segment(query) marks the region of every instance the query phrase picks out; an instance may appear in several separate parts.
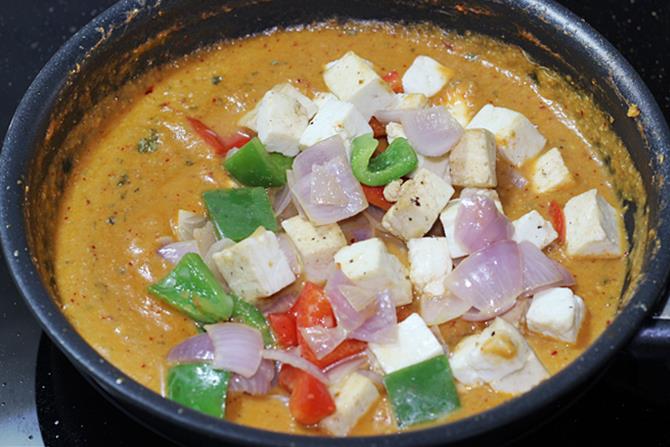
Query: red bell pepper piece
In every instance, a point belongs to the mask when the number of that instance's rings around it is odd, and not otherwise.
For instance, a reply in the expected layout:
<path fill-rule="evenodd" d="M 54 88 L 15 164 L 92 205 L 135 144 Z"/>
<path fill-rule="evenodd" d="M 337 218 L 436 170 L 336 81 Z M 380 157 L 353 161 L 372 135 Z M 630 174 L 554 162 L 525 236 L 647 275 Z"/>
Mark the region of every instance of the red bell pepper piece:
<path fill-rule="evenodd" d="M 213 149 L 217 156 L 225 156 L 230 149 L 241 147 L 253 138 L 253 132 L 246 129 L 239 129 L 234 133 L 226 137 L 222 137 L 198 119 L 191 117 L 187 117 L 187 119 L 196 133 Z"/>
<path fill-rule="evenodd" d="M 552 220 L 552 223 L 555 229 L 558 234 L 558 242 L 562 244 L 565 240 L 565 233 L 566 229 L 565 222 L 565 217 L 562 209 L 557 202 L 552 200 L 549 206 L 549 213 Z"/>
<path fill-rule="evenodd" d="M 380 186 L 374 187 L 361 184 L 362 187 L 367 200 L 371 204 L 386 211 L 386 210 L 390 209 L 393 204 L 385 199 L 383 193 L 384 186 Z"/>
<path fill-rule="evenodd" d="M 401 78 L 399 74 L 396 70 L 392 70 L 383 76 L 383 80 L 388 83 L 394 93 L 403 93 L 404 91 Z"/>
<path fill-rule="evenodd" d="M 278 378 L 279 385 L 287 391 L 290 392 L 293 390 L 295 381 L 297 377 L 300 370 L 292 366 L 284 363 L 281 367 Z"/>
<path fill-rule="evenodd" d="M 336 409 L 335 403 L 326 385 L 321 382 L 313 376 L 301 370 L 296 370 L 297 372 L 293 381 L 293 388 L 289 402 L 289 408 L 291 413 L 297 422 L 306 425 L 316 424 L 326 417 L 334 413 Z"/>
<path fill-rule="evenodd" d="M 348 339 L 339 344 L 334 350 L 322 358 L 318 359 L 302 336 L 298 333 L 298 340 L 301 351 L 301 356 L 321 369 L 323 369 L 336 362 L 343 359 L 359 353 L 363 351 L 367 348 L 367 343 L 358 340 Z"/>
<path fill-rule="evenodd" d="M 282 313 L 274 313 L 268 315 L 269 324 L 276 337 L 276 339 L 280 347 L 285 348 L 293 347 L 298 345 L 296 323 L 294 315 L 288 312 Z"/>
<path fill-rule="evenodd" d="M 295 315 L 297 327 L 311 327 L 319 325 L 330 328 L 334 327 L 336 323 L 333 311 L 329 301 L 322 287 L 310 282 L 306 282 L 296 302 L 290 311 Z"/>

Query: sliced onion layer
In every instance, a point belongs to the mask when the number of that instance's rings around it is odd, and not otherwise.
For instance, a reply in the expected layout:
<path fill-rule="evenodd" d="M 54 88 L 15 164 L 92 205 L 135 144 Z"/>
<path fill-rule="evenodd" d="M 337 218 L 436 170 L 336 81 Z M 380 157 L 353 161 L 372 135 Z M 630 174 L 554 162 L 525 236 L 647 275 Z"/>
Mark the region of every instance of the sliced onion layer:
<path fill-rule="evenodd" d="M 340 289 L 340 286 L 356 286 L 353 282 L 347 278 L 340 269 L 335 269 L 329 278 L 324 290 L 333 309 L 337 322 L 338 327 L 349 333 L 360 327 L 374 312 L 373 308 L 358 311 L 354 308 Z"/>
<path fill-rule="evenodd" d="M 296 248 L 293 243 L 288 236 L 284 233 L 278 233 L 277 238 L 278 244 L 280 249 L 286 257 L 288 261 L 290 267 L 294 274 L 299 275 L 302 270 L 302 265 L 301 260 Z"/>
<path fill-rule="evenodd" d="M 326 385 L 330 383 L 326 375 L 317 367 L 312 363 L 304 359 L 295 351 L 286 351 L 274 349 L 267 349 L 262 351 L 263 358 L 280 362 L 283 364 L 287 364 L 304 371 L 310 374 Z"/>
<path fill-rule="evenodd" d="M 514 308 L 516 300 L 509 303 L 505 306 L 498 309 L 492 309 L 485 311 L 481 311 L 475 308 L 471 308 L 466 312 L 462 315 L 462 319 L 469 321 L 487 321 L 504 314 Z"/>
<path fill-rule="evenodd" d="M 343 359 L 327 367 L 324 372 L 327 376 L 330 383 L 335 384 L 354 372 L 364 367 L 367 363 L 367 352 L 362 352 Z"/>
<path fill-rule="evenodd" d="M 546 256 L 540 249 L 530 242 L 524 241 L 518 244 L 521 256 L 523 280 L 523 293 L 526 295 L 531 295 L 544 289 L 554 287 L 567 287 L 575 284 L 575 280 L 571 273 L 560 264 Z"/>
<path fill-rule="evenodd" d="M 516 243 L 512 241 L 499 241 L 471 255 L 463 261 L 447 276 L 446 285 L 449 291 L 465 302 L 469 303 L 479 311 L 485 313 L 496 312 L 502 309 L 511 307 L 523 290 L 523 280 L 520 251 Z"/>
<path fill-rule="evenodd" d="M 193 240 L 188 240 L 190 241 L 176 242 L 168 244 L 158 249 L 158 254 L 164 259 L 173 264 L 177 264 L 186 253 L 199 253 L 197 241 Z"/>
<path fill-rule="evenodd" d="M 265 395 L 272 389 L 272 382 L 275 376 L 276 370 L 274 361 L 263 359 L 256 373 L 250 379 L 234 373 L 231 378 L 230 387 L 231 390 L 239 392 L 243 392 L 252 395 Z"/>
<path fill-rule="evenodd" d="M 291 194 L 289 186 L 283 186 L 283 187 L 274 191 L 273 204 L 273 210 L 276 216 L 282 215 L 291 202 Z"/>
<path fill-rule="evenodd" d="M 318 360 L 323 358 L 335 350 L 347 337 L 347 332 L 340 326 L 328 328 L 319 325 L 311 327 L 300 327 L 299 330 L 303 339 L 308 345 L 310 349 L 315 355 Z"/>
<path fill-rule="evenodd" d="M 436 325 L 459 318 L 471 308 L 471 304 L 463 300 L 452 294 L 447 294 L 443 296 L 427 297 L 421 297 L 421 302 L 420 313 L 425 322 L 429 325 Z"/>
<path fill-rule="evenodd" d="M 260 308 L 263 314 L 266 315 L 273 313 L 282 313 L 287 311 L 295 304 L 300 294 L 294 290 L 284 292 L 280 292 L 281 295 L 271 297 L 261 302 Z"/>
<path fill-rule="evenodd" d="M 168 354 L 167 361 L 170 364 L 175 364 L 199 362 L 211 362 L 214 358 L 214 347 L 209 334 L 203 333 L 189 338 L 172 348 Z"/>
<path fill-rule="evenodd" d="M 347 243 L 351 244 L 372 238 L 374 235 L 374 229 L 372 224 L 368 218 L 364 215 L 368 212 L 364 210 L 364 212 L 348 219 L 344 220 L 339 223 L 341 229 L 345 236 Z"/>
<path fill-rule="evenodd" d="M 498 241 L 510 239 L 513 233 L 513 227 L 509 221 L 497 208 L 494 201 L 482 194 L 475 194 L 467 197 L 461 198 L 455 222 L 455 239 L 468 253 L 472 253 Z"/>
<path fill-rule="evenodd" d="M 219 323 L 211 325 L 204 326 L 211 339 L 214 349 L 214 358 L 212 364 L 214 368 L 226 370 L 236 373 L 246 378 L 250 378 L 255 374 L 259 367 L 262 359 L 261 354 L 263 347 L 263 342 L 262 337 L 259 331 L 247 325 L 235 323 Z"/>
<path fill-rule="evenodd" d="M 397 338 L 397 315 L 395 309 L 395 304 L 387 289 L 377 294 L 375 314 L 370 317 L 359 327 L 350 334 L 349 338 L 356 339 L 368 342 L 382 343 L 393 343 Z"/>

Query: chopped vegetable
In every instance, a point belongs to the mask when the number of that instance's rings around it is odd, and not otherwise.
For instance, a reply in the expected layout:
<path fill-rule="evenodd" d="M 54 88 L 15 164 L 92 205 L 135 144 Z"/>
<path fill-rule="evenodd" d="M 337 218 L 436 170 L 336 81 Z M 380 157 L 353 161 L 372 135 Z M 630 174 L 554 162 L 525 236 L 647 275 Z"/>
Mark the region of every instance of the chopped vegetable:
<path fill-rule="evenodd" d="M 238 322 L 243 323 L 256 329 L 261 332 L 265 348 L 274 347 L 275 341 L 267 321 L 262 312 L 254 305 L 240 298 L 235 296 L 235 302 L 232 313 L 231 320 Z"/>
<path fill-rule="evenodd" d="M 223 189 L 203 192 L 203 199 L 210 218 L 213 222 L 220 238 L 226 237 L 238 242 L 253 233 L 260 225 L 271 231 L 276 231 L 278 227 L 266 189 L 259 187 L 249 188 Z"/>
<path fill-rule="evenodd" d="M 167 397 L 182 405 L 202 412 L 215 417 L 223 418 L 225 414 L 227 392 L 231 373 L 227 371 L 215 370 L 211 365 L 204 363 L 197 363 L 193 364 L 177 365 L 169 368 L 167 380 Z"/>
<path fill-rule="evenodd" d="M 335 403 L 326 385 L 311 375 L 301 370 L 297 370 L 296 375 L 292 382 L 292 390 L 289 402 L 289 408 L 291 413 L 298 423 L 308 425 L 315 424 L 336 411 Z"/>
<path fill-rule="evenodd" d="M 264 395 L 269 393 L 272 387 L 272 382 L 275 376 L 275 363 L 272 361 L 263 359 L 256 373 L 249 379 L 237 374 L 232 375 L 230 383 L 230 391 L 243 392 L 252 395 Z"/>
<path fill-rule="evenodd" d="M 303 288 L 296 302 L 291 310 L 294 314 L 296 318 L 297 327 L 310 327 L 318 325 L 326 327 L 334 327 L 336 323 L 332 308 L 323 288 L 311 282 L 307 282 Z"/>
<path fill-rule="evenodd" d="M 395 139 L 384 152 L 375 157 L 371 158 L 379 142 L 369 133 L 356 138 L 352 142 L 351 164 L 354 175 L 362 184 L 370 186 L 383 186 L 409 173 L 415 169 L 418 163 L 416 154 L 406 139 L 402 138 Z"/>
<path fill-rule="evenodd" d="M 199 255 L 194 253 L 186 253 L 172 271 L 161 281 L 149 287 L 149 291 L 153 294 L 167 302 L 194 320 L 205 323 L 211 323 L 228 319 L 232 315 L 234 299 L 227 294 Z"/>
<path fill-rule="evenodd" d="M 386 211 L 394 204 L 386 200 L 383 194 L 384 186 L 378 186 L 376 187 L 372 186 L 362 185 L 363 190 L 367 200 L 371 204 Z"/>
<path fill-rule="evenodd" d="M 156 151 L 160 142 L 158 133 L 155 128 L 150 130 L 150 135 L 141 139 L 137 145 L 137 151 L 140 153 L 152 153 Z"/>
<path fill-rule="evenodd" d="M 225 160 L 224 166 L 229 173 L 238 181 L 244 185 L 249 186 L 256 186 L 271 187 L 282 186 L 286 184 L 286 171 L 291 168 L 293 159 L 278 153 L 268 153 L 263 145 L 257 137 L 254 137 L 235 153 Z"/>
<path fill-rule="evenodd" d="M 224 322 L 205 326 L 207 333 L 210 337 L 214 348 L 214 358 L 212 364 L 214 368 L 233 372 L 248 378 L 252 377 L 257 371 L 262 360 L 263 339 L 259 331 L 246 324 Z"/>
<path fill-rule="evenodd" d="M 494 201 L 490 198 L 482 194 L 477 194 L 461 198 L 455 224 L 455 241 L 469 253 L 475 252 L 497 241 L 510 239 L 515 229 L 507 218 L 498 210 Z"/>
<path fill-rule="evenodd" d="M 558 240 L 559 244 L 563 244 L 565 240 L 566 227 L 565 224 L 565 217 L 562 209 L 556 201 L 552 200 L 549 206 L 549 212 L 552 222 L 554 228 L 559 235 Z"/>
<path fill-rule="evenodd" d="M 205 333 L 201 333 L 185 340 L 171 349 L 166 360 L 170 364 L 178 364 L 204 362 L 211 362 L 214 358 L 214 347 L 211 339 L 209 335 Z"/>
<path fill-rule="evenodd" d="M 300 333 L 298 336 L 299 344 L 303 358 L 304 358 L 318 367 L 323 369 L 343 359 L 359 353 L 363 351 L 367 348 L 367 343 L 358 340 L 348 339 L 339 344 L 333 351 L 320 359 L 319 360 L 304 339 Z"/>
<path fill-rule="evenodd" d="M 402 79 L 400 75 L 396 70 L 392 70 L 382 77 L 383 80 L 388 83 L 393 92 L 398 93 L 403 93 L 404 91 L 402 83 Z"/>
<path fill-rule="evenodd" d="M 268 317 L 269 323 L 280 347 L 285 348 L 293 347 L 298 345 L 297 331 L 295 317 L 289 312 L 282 313 L 269 314 Z"/>
<path fill-rule="evenodd" d="M 447 358 L 443 355 L 440 355 L 394 372 L 385 376 L 384 381 L 394 412 L 399 427 L 405 427 L 419 423 L 435 420 L 459 408 L 460 404 Z"/>
<path fill-rule="evenodd" d="M 214 151 L 218 156 L 225 156 L 231 149 L 241 147 L 249 141 L 251 140 L 251 132 L 245 129 L 240 129 L 231 135 L 226 137 L 222 137 L 213 130 L 207 126 L 201 121 L 192 117 L 187 117 L 187 119 L 194 130 Z"/>

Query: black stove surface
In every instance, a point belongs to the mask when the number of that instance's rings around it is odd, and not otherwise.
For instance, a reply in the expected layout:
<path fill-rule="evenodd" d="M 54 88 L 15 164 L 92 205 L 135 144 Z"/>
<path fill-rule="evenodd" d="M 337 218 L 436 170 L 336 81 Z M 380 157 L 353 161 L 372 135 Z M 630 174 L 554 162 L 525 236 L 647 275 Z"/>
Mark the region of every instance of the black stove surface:
<path fill-rule="evenodd" d="M 40 330 L 15 290 L 4 264 L 0 260 L 0 445 L 97 446 L 173 445 L 128 417 L 107 401 L 69 362 Z M 660 361 L 641 361 L 624 352 L 620 354 L 600 380 L 593 384 L 579 401 L 559 416 L 516 442 L 515 446 L 548 445 L 619 445 L 630 442 L 643 446 L 670 446 L 670 357 Z M 42 0 L 25 0 L 18 2 L 3 1 L 0 19 L 0 137 L 4 134 L 17 104 L 32 79 L 47 60 L 69 36 L 111 4 L 112 0 L 60 0 L 47 3 Z M 584 18 L 614 44 L 640 73 L 670 120 L 670 89 L 668 57 L 670 53 L 670 0 L 561 0 L 562 3 Z"/>

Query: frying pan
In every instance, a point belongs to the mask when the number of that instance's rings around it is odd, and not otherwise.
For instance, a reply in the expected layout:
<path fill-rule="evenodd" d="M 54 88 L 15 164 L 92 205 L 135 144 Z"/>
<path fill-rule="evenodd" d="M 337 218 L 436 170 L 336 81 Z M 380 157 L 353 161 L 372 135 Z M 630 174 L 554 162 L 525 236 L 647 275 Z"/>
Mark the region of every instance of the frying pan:
<path fill-rule="evenodd" d="M 604 370 L 609 360 L 635 336 L 635 348 L 641 355 L 670 357 L 670 327 L 662 321 L 651 322 L 649 315 L 663 303 L 670 264 L 669 178 L 670 132 L 660 110 L 644 83 L 619 53 L 582 20 L 552 1 L 528 0 L 455 1 L 425 0 L 282 0 L 140 0 L 119 2 L 75 34 L 42 69 L 22 100 L 11 123 L 0 156 L 0 239 L 11 273 L 29 307 L 51 339 L 101 392 L 124 410 L 159 433 L 183 443 L 301 446 L 403 446 L 494 443 L 510 440 L 562 409 Z M 643 180 L 648 199 L 626 202 L 625 224 L 629 236 L 645 231 L 650 237 L 632 241 L 631 254 L 640 254 L 638 265 L 631 261 L 618 315 L 593 345 L 564 370 L 522 396 L 483 413 L 443 426 L 387 436 L 345 439 L 302 437 L 258 430 L 211 418 L 165 399 L 135 382 L 100 356 L 75 331 L 58 309 L 50 242 L 59 199 L 72 169 L 72 154 L 63 154 L 59 145 L 88 109 L 126 82 L 151 68 L 225 38 L 234 38 L 280 26 L 292 26 L 331 18 L 431 22 L 444 28 L 482 33 L 522 47 L 532 59 L 566 76 L 579 89 L 593 96 L 596 103 L 612 117 L 612 127 L 624 142 Z M 631 103 L 637 105 L 641 113 L 633 119 L 625 115 Z"/>

